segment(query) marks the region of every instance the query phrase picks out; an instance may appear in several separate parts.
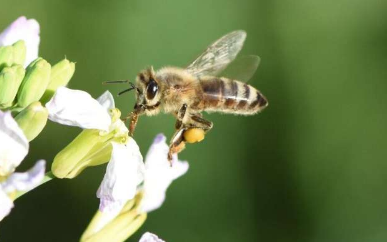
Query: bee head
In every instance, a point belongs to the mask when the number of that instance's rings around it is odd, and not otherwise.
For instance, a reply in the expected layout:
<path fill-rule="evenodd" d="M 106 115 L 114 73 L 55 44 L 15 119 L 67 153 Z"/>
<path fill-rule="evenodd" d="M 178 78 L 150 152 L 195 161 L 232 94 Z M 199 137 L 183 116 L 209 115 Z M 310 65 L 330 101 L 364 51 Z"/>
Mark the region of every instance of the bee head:
<path fill-rule="evenodd" d="M 160 91 L 159 84 L 155 76 L 155 71 L 154 73 L 153 67 L 151 67 L 147 69 L 142 71 L 137 75 L 136 82 L 137 91 L 136 96 L 137 100 L 136 107 L 140 105 L 145 105 L 147 109 L 152 110 L 150 109 L 155 109 L 160 103 L 159 101 L 161 97 Z"/>

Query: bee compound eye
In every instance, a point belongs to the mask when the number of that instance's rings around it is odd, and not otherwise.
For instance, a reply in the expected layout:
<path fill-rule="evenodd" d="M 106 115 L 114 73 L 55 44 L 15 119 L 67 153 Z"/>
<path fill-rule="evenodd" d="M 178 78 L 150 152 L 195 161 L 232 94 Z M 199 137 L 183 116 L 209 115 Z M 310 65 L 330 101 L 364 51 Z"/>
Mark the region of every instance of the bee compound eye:
<path fill-rule="evenodd" d="M 152 79 L 150 79 L 150 81 L 147 87 L 147 98 L 150 100 L 154 98 L 155 97 L 158 90 L 158 85 L 156 81 Z"/>

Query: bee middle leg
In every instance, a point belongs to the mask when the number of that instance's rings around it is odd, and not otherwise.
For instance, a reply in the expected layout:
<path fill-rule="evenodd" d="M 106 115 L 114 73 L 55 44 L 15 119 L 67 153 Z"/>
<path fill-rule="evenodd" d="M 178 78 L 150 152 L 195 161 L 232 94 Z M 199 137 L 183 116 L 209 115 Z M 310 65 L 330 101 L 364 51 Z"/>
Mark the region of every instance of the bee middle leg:
<path fill-rule="evenodd" d="M 198 128 L 202 129 L 206 132 L 207 132 L 212 129 L 213 125 L 213 123 L 203 118 L 202 118 L 200 114 L 194 114 L 192 115 L 191 116 L 191 121 L 189 125 L 188 124 L 189 128 Z"/>

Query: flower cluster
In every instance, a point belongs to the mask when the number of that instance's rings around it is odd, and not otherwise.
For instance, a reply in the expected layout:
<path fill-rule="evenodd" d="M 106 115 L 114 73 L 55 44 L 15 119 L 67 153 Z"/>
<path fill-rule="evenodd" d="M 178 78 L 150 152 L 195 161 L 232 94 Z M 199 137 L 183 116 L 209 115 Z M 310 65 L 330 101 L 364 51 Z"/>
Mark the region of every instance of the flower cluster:
<path fill-rule="evenodd" d="M 75 65 L 67 60 L 63 60 L 53 66 L 43 59 L 38 57 L 38 50 L 40 39 L 40 28 L 37 20 L 20 17 L 15 21 L 0 34 L 0 220 L 10 213 L 15 199 L 22 194 L 38 186 L 44 178 L 45 166 L 45 160 L 38 161 L 29 171 L 23 173 L 15 172 L 16 167 L 23 161 L 29 150 L 29 142 L 38 136 L 45 126 L 48 118 L 48 111 L 44 106 L 45 100 L 49 100 L 58 87 L 66 85 L 74 74 Z"/>
<path fill-rule="evenodd" d="M 14 171 L 27 155 L 29 148 L 29 142 L 37 137 L 44 128 L 48 120 L 64 125 L 80 127 L 82 131 L 75 139 L 56 155 L 52 163 L 51 172 L 57 178 L 74 178 L 88 167 L 107 164 L 106 172 L 97 193 L 100 203 L 98 210 L 80 240 L 89 242 L 98 241 L 124 241 L 136 231 L 146 221 L 147 213 L 159 208 L 164 202 L 167 190 L 172 181 L 186 173 L 188 169 L 188 162 L 178 160 L 177 155 L 173 156 L 173 166 L 167 161 L 168 147 L 165 136 L 161 134 L 157 135 L 144 160 L 136 141 L 128 135 L 128 129 L 120 118 L 121 112 L 115 106 L 113 96 L 107 91 L 95 100 L 85 91 L 68 89 L 66 86 L 74 74 L 75 64 L 65 59 L 52 66 L 45 59 L 38 57 L 39 35 L 40 27 L 36 20 L 20 17 L 0 34 L 0 221 L 11 212 L 14 199 L 50 179 L 49 175 L 44 176 L 45 168 L 45 160 L 39 160 L 29 171 L 22 173 Z M 146 232 L 140 242 L 163 242 L 155 235 Z"/>
<path fill-rule="evenodd" d="M 24 132 L 29 141 L 33 140 L 42 131 L 46 124 L 48 116 L 48 113 L 44 105 L 52 96 L 58 87 L 67 85 L 71 78 L 75 70 L 75 64 L 65 59 L 52 66 L 47 61 L 40 57 L 38 59 L 38 48 L 40 40 L 39 33 L 39 25 L 36 20 L 32 19 L 28 20 L 24 17 L 20 17 L 5 30 L 0 35 L 0 109 L 11 111 L 20 127 Z"/>

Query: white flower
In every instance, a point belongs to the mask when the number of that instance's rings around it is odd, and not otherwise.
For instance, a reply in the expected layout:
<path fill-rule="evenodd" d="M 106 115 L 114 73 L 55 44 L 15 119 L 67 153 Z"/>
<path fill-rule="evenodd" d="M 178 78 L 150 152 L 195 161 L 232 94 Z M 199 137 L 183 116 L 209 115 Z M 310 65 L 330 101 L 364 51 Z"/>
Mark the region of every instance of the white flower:
<path fill-rule="evenodd" d="M 13 172 L 17 166 L 18 166 L 28 153 L 29 146 L 28 141 L 23 132 L 18 125 L 9 112 L 4 112 L 0 111 L 0 176 L 6 176 Z"/>
<path fill-rule="evenodd" d="M 101 220 L 96 225 L 94 229 L 95 232 L 100 230 L 117 216 L 125 205 L 127 201 L 133 199 L 136 194 L 137 187 L 143 180 L 144 167 L 143 163 L 143 159 L 138 146 L 134 140 L 135 139 L 130 138 L 128 143 L 124 147 L 114 142 L 113 145 L 112 157 L 108 164 L 105 175 L 97 192 L 97 196 L 100 200 L 99 210 L 102 212 Z"/>
<path fill-rule="evenodd" d="M 45 162 L 44 160 L 40 160 L 35 163 L 35 165 L 26 172 L 16 172 L 10 175 L 5 181 L 1 183 L 2 190 L 6 192 L 7 193 L 12 193 L 16 191 L 27 191 L 31 190 L 40 184 L 40 183 L 44 177 L 45 169 Z"/>
<path fill-rule="evenodd" d="M 109 161 L 111 156 L 112 142 L 118 142 L 116 144 L 125 148 L 125 144 L 129 141 L 128 130 L 124 123 L 120 119 L 121 112 L 114 107 L 114 100 L 110 92 L 107 91 L 96 100 L 94 99 L 86 92 L 78 90 L 74 90 L 64 87 L 59 87 L 52 98 L 46 105 L 48 112 L 48 118 L 52 121 L 66 125 L 79 127 L 85 129 L 76 139 L 60 152 L 56 156 L 52 164 L 52 171 L 55 176 L 59 178 L 73 178 L 78 175 L 86 168 L 90 166 L 100 165 Z M 114 152 L 118 151 L 120 149 L 115 149 Z M 125 152 L 120 153 L 125 155 Z"/>
<path fill-rule="evenodd" d="M 165 242 L 165 241 L 159 238 L 158 237 L 158 236 L 149 232 L 147 232 L 143 234 L 139 241 L 140 242 Z"/>
<path fill-rule="evenodd" d="M 98 222 L 94 224 L 93 232 L 98 232 L 111 221 L 117 217 L 126 203 L 134 197 L 135 187 L 142 182 L 144 175 L 144 181 L 143 185 L 137 187 L 137 192 L 143 192 L 143 197 L 140 202 L 139 213 L 146 213 L 157 209 L 161 206 L 165 199 L 167 189 L 174 179 L 176 179 L 186 173 L 188 169 L 188 162 L 178 161 L 175 155 L 172 168 L 167 158 L 169 148 L 166 142 L 166 137 L 160 133 L 156 137 L 147 154 L 145 161 L 145 169 L 141 166 L 134 165 L 143 162 L 142 158 L 137 145 L 131 138 L 133 144 L 127 147 L 130 151 L 124 151 L 132 153 L 124 157 L 132 157 L 125 160 L 114 160 L 114 156 L 110 162 L 109 162 L 106 173 L 97 193 L 97 197 L 100 198 L 100 205 L 99 209 L 102 213 Z"/>
<path fill-rule="evenodd" d="M 127 200 L 131 199 L 135 196 L 137 187 L 143 180 L 143 158 L 136 143 L 132 138 L 128 137 L 128 130 L 125 125 L 119 118 L 110 116 L 110 111 L 114 109 L 114 100 L 110 92 L 107 91 L 96 100 L 92 98 L 89 94 L 83 91 L 69 89 L 65 87 L 59 87 L 52 99 L 46 104 L 49 114 L 49 119 L 62 124 L 80 127 L 84 129 L 98 129 L 102 131 L 109 132 L 113 130 L 118 130 L 117 134 L 126 137 L 126 142 L 122 143 L 111 141 L 112 148 L 111 157 L 104 179 L 96 195 L 101 199 L 100 206 L 101 211 L 108 211 L 114 213 L 118 213 Z"/>
<path fill-rule="evenodd" d="M 11 209 L 14 207 L 13 202 L 8 196 L 1 188 L 0 191 L 0 221 L 6 216 L 10 213 Z"/>
<path fill-rule="evenodd" d="M 117 159 L 113 156 L 107 167 L 106 173 L 97 194 L 100 199 L 100 205 L 99 209 L 82 236 L 81 241 L 106 241 L 107 237 L 111 241 L 123 241 L 132 235 L 145 221 L 147 213 L 160 207 L 164 201 L 166 191 L 172 181 L 187 172 L 188 168 L 188 162 L 184 162 L 177 160 L 177 156 L 173 157 L 174 159 L 172 168 L 167 158 L 169 148 L 164 135 L 159 134 L 155 139 L 148 152 L 145 163 L 145 167 L 134 165 L 143 160 L 137 145 L 133 140 L 128 144 L 125 152 L 130 153 L 128 160 Z M 150 233 L 145 233 L 139 242 L 164 242 L 156 236 Z M 134 187 L 142 181 L 141 173 L 144 173 L 144 184 L 137 187 L 137 194 L 132 200 Z M 113 145 L 113 152 L 116 146 Z"/>
<path fill-rule="evenodd" d="M 183 175 L 187 172 L 189 165 L 187 161 L 179 161 L 176 154 L 173 158 L 173 165 L 172 167 L 168 161 L 167 156 L 169 148 L 166 142 L 166 137 L 160 133 L 156 137 L 145 158 L 145 170 L 144 183 L 142 189 L 144 193 L 144 196 L 141 203 L 141 210 L 144 212 L 149 212 L 159 208 L 165 200 L 166 195 L 166 191 L 172 182 L 174 180 Z"/>
<path fill-rule="evenodd" d="M 24 40 L 26 45 L 27 52 L 26 53 L 26 58 L 24 67 L 29 66 L 27 65 L 38 57 L 38 52 L 40 40 L 40 36 L 39 35 L 40 31 L 40 27 L 38 22 L 34 19 L 28 19 L 23 16 L 21 16 L 8 26 L 0 35 L 0 46 L 9 45 L 13 44 L 19 40 Z"/>
<path fill-rule="evenodd" d="M 137 164 L 142 164 L 142 158 L 137 145 L 133 139 L 131 139 L 131 145 L 127 145 L 126 149 L 122 151 L 128 153 L 128 155 L 117 156 L 116 160 L 112 154 L 112 159 L 109 163 L 107 170 L 101 185 L 97 193 L 97 197 L 100 198 L 100 210 L 113 213 L 118 214 L 127 201 L 133 198 L 135 194 L 134 185 L 139 185 L 144 179 L 144 184 L 138 188 L 138 191 L 143 191 L 144 194 L 141 203 L 141 212 L 149 212 L 159 208 L 165 200 L 166 194 L 166 190 L 173 181 L 187 172 L 189 166 L 187 162 L 178 161 L 175 155 L 172 168 L 167 158 L 169 148 L 166 142 L 166 137 L 160 133 L 156 137 L 147 154 L 145 161 L 145 171 L 142 166 Z M 113 145 L 113 152 L 117 147 Z M 122 159 L 117 157 L 124 157 L 128 160 Z"/>
<path fill-rule="evenodd" d="M 26 192 L 33 189 L 39 185 L 44 178 L 45 168 L 45 160 L 39 160 L 31 169 L 25 172 L 20 172 L 22 173 L 17 172 L 10 175 L 4 182 L 0 183 L 0 221 L 6 216 L 10 213 L 11 209 L 14 207 L 12 199 L 7 194 L 13 194 L 16 192 Z"/>
<path fill-rule="evenodd" d="M 106 92 L 97 100 L 93 99 L 86 91 L 74 90 L 64 87 L 59 87 L 51 100 L 45 105 L 48 110 L 50 120 L 64 125 L 75 126 L 85 129 L 97 129 L 107 131 L 111 124 L 111 118 L 109 114 L 110 109 L 114 108 L 114 100 L 110 92 Z"/>
<path fill-rule="evenodd" d="M 115 142 L 112 143 L 113 147 L 112 157 L 108 164 L 104 178 L 97 192 L 97 197 L 100 198 L 100 211 L 116 212 L 118 214 L 127 201 L 133 198 L 136 194 L 136 188 L 143 180 L 143 159 L 136 142 L 132 139 L 130 139 L 126 145 L 121 145 Z"/>
<path fill-rule="evenodd" d="M 0 183 L 0 221 L 10 212 L 14 205 L 12 200 L 8 195 L 17 192 L 25 192 L 34 188 L 39 185 L 44 176 L 45 166 L 45 161 L 41 160 L 37 162 L 33 168 L 26 172 L 22 173 L 13 173 L 15 169 L 21 162 L 28 153 L 29 144 L 23 132 L 19 127 L 9 112 L 4 112 L 0 111 L 0 176 L 6 179 Z"/>

